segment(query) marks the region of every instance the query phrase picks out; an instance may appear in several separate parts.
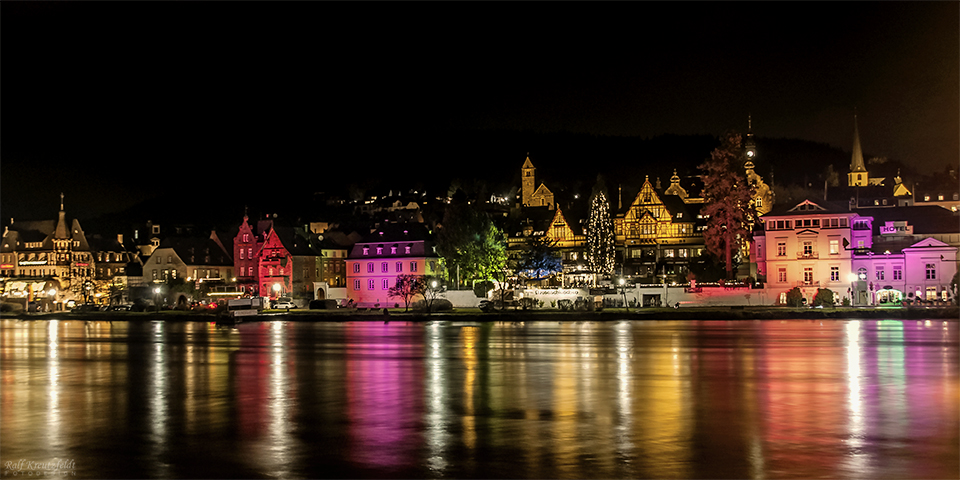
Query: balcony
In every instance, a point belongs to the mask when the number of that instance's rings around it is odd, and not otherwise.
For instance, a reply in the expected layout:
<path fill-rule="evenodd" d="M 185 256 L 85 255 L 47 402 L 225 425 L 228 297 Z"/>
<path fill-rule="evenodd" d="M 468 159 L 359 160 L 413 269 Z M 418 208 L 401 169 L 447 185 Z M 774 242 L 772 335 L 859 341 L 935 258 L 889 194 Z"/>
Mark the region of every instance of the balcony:
<path fill-rule="evenodd" d="M 820 285 L 820 281 L 798 281 L 796 285 L 798 287 L 819 287 Z"/>
<path fill-rule="evenodd" d="M 798 252 L 797 254 L 797 258 L 800 259 L 817 259 L 820 257 L 819 256 L 818 252 Z"/>

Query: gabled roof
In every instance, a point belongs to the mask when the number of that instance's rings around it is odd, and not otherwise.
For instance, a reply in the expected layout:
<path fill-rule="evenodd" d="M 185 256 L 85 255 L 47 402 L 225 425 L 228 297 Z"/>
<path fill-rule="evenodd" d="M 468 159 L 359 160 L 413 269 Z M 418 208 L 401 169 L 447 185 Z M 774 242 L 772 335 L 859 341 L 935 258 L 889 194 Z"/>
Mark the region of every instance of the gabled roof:
<path fill-rule="evenodd" d="M 910 206 L 879 208 L 862 208 L 856 211 L 862 215 L 874 217 L 873 227 L 875 235 L 879 235 L 879 227 L 890 221 L 904 221 L 913 226 L 914 235 L 948 233 L 960 233 L 960 216 L 956 213 L 936 205 L 922 205 L 920 206 Z"/>
<path fill-rule="evenodd" d="M 164 248 L 169 248 L 173 249 L 183 262 L 190 265 L 233 266 L 232 255 L 226 251 L 215 241 L 208 237 L 204 238 L 200 237 L 183 237 L 169 236 L 162 240 L 157 250 Z"/>
<path fill-rule="evenodd" d="M 851 211 L 849 203 L 845 202 L 840 202 L 806 199 L 794 204 L 781 204 L 777 205 L 769 212 L 763 216 L 763 218 L 779 216 L 791 216 L 809 214 L 828 214 L 851 213 L 859 213 L 855 210 Z M 807 209 L 798 209 L 800 205 L 810 206 Z"/>

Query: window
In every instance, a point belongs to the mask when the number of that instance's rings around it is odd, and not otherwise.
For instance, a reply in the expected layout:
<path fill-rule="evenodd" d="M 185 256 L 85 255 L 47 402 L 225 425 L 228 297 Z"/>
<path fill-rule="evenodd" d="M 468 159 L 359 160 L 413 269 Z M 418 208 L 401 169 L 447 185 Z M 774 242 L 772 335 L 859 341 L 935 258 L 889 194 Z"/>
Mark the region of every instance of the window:
<path fill-rule="evenodd" d="M 803 244 L 803 252 L 804 256 L 812 256 L 813 252 L 813 246 L 812 241 L 804 241 Z"/>
<path fill-rule="evenodd" d="M 829 243 L 829 251 L 830 255 L 835 255 L 839 254 L 839 240 L 830 240 Z"/>
<path fill-rule="evenodd" d="M 244 242 L 249 242 L 249 234 L 245 233 L 244 235 L 243 233 L 242 240 Z"/>
<path fill-rule="evenodd" d="M 396 262 L 396 273 L 402 273 L 403 269 L 402 270 L 403 262 Z"/>
<path fill-rule="evenodd" d="M 778 270 L 778 282 L 783 283 L 787 282 L 787 272 L 785 267 L 779 267 Z"/>
<path fill-rule="evenodd" d="M 375 280 L 371 279 L 369 280 L 368 281 L 368 290 L 374 290 L 375 288 Z"/>
<path fill-rule="evenodd" d="M 926 274 L 925 278 L 928 280 L 936 279 L 936 264 L 926 264 Z"/>
<path fill-rule="evenodd" d="M 858 267 L 857 275 L 858 277 L 861 281 L 866 280 L 867 275 L 867 271 L 865 267 L 860 267 L 859 269 Z"/>
<path fill-rule="evenodd" d="M 811 220 L 809 219 L 804 219 L 803 222 L 803 226 L 806 227 L 810 227 L 811 225 Z"/>
<path fill-rule="evenodd" d="M 381 267 L 381 273 L 388 273 L 388 262 L 382 262 Z"/>
<path fill-rule="evenodd" d="M 368 262 L 367 265 L 367 273 L 373 273 L 374 271 L 374 263 L 370 262 Z"/>
<path fill-rule="evenodd" d="M 902 274 L 902 267 L 900 266 L 894 266 L 893 269 L 893 280 L 901 280 L 903 279 Z"/>
<path fill-rule="evenodd" d="M 411 247 L 409 246 L 405 246 L 405 254 L 410 254 L 411 252 Z"/>
<path fill-rule="evenodd" d="M 877 281 L 878 280 L 885 280 L 885 274 L 884 269 L 882 266 L 878 266 L 875 273 Z"/>
<path fill-rule="evenodd" d="M 160 256 L 158 255 L 156 259 L 156 263 L 159 264 L 163 261 L 162 260 Z"/>
<path fill-rule="evenodd" d="M 839 226 L 842 227 L 848 227 L 847 218 L 840 218 L 839 221 Z"/>
<path fill-rule="evenodd" d="M 786 256 L 786 243 L 784 242 L 778 242 L 777 247 L 777 256 Z"/>
<path fill-rule="evenodd" d="M 377 247 L 376 250 L 376 254 L 378 255 L 382 255 L 383 251 L 383 248 L 381 247 Z"/>
<path fill-rule="evenodd" d="M 927 287 L 926 290 L 926 300 L 928 301 L 932 301 L 937 299 L 937 288 L 935 287 Z"/>
<path fill-rule="evenodd" d="M 939 196 L 938 194 L 938 201 L 943 201 L 944 199 L 944 195 L 940 194 Z"/>
<path fill-rule="evenodd" d="M 930 196 L 928 195 L 924 195 L 924 201 L 930 201 Z"/>
<path fill-rule="evenodd" d="M 363 249 L 362 254 L 366 256 L 367 255 L 369 255 L 369 248 L 367 247 L 363 247 Z"/>
<path fill-rule="evenodd" d="M 353 265 L 353 269 L 354 273 L 360 273 L 361 267 L 359 263 L 354 263 Z"/>
<path fill-rule="evenodd" d="M 839 267 L 837 266 L 831 266 L 830 269 L 830 281 L 833 282 L 838 282 L 840 279 Z"/>
<path fill-rule="evenodd" d="M 762 197 L 758 196 L 755 200 L 755 204 L 757 208 L 761 208 L 763 206 Z"/>
<path fill-rule="evenodd" d="M 678 257 L 684 258 L 688 257 L 688 249 L 678 249 L 677 252 L 678 253 Z M 758 257 L 760 256 L 758 250 Z"/>
<path fill-rule="evenodd" d="M 361 284 L 360 280 L 354 280 L 354 290 L 360 290 Z"/>
<path fill-rule="evenodd" d="M 249 247 L 247 250 L 247 255 L 248 259 L 253 259 L 252 248 L 253 247 Z"/>
<path fill-rule="evenodd" d="M 239 249 L 239 256 L 240 260 L 244 260 L 245 258 L 245 252 L 243 248 Z"/>
<path fill-rule="evenodd" d="M 820 227 L 820 220 L 818 219 L 813 219 L 812 222 L 812 226 L 818 228 Z"/>
<path fill-rule="evenodd" d="M 392 245 L 390 254 L 396 254 L 397 252 L 397 247 Z"/>
<path fill-rule="evenodd" d="M 382 282 L 382 289 L 385 290 L 389 289 L 389 279 L 383 279 Z"/>
<path fill-rule="evenodd" d="M 811 267 L 804 267 L 804 284 L 809 285 L 813 283 L 813 268 Z"/>
<path fill-rule="evenodd" d="M 417 272 L 417 262 L 415 261 L 411 261 L 410 264 L 410 272 Z"/>

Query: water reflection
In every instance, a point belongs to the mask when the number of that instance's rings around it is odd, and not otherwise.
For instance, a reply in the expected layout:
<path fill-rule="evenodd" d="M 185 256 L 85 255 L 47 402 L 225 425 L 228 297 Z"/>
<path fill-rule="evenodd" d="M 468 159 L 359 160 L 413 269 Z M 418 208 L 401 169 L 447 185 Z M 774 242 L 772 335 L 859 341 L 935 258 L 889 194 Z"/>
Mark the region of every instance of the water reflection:
<path fill-rule="evenodd" d="M 938 478 L 954 476 L 960 467 L 960 395 L 958 387 L 958 333 L 955 321 L 531 322 L 484 324 L 378 322 L 337 324 L 262 322 L 225 330 L 208 323 L 39 321 L 2 321 L 0 340 L 0 447 L 5 459 L 76 459 L 78 478 L 430 477 L 555 478 L 637 477 L 658 478 Z"/>

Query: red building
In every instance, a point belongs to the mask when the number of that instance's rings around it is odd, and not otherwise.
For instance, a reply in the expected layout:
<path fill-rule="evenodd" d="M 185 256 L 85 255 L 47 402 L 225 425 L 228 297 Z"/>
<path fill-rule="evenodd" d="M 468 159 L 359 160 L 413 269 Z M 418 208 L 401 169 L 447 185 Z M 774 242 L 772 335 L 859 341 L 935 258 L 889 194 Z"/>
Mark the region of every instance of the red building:
<path fill-rule="evenodd" d="M 249 218 L 245 215 L 237 235 L 234 240 L 234 252 L 233 256 L 238 287 L 243 291 L 253 296 L 259 295 L 259 260 L 258 255 L 263 244 L 262 238 L 248 222 Z"/>

